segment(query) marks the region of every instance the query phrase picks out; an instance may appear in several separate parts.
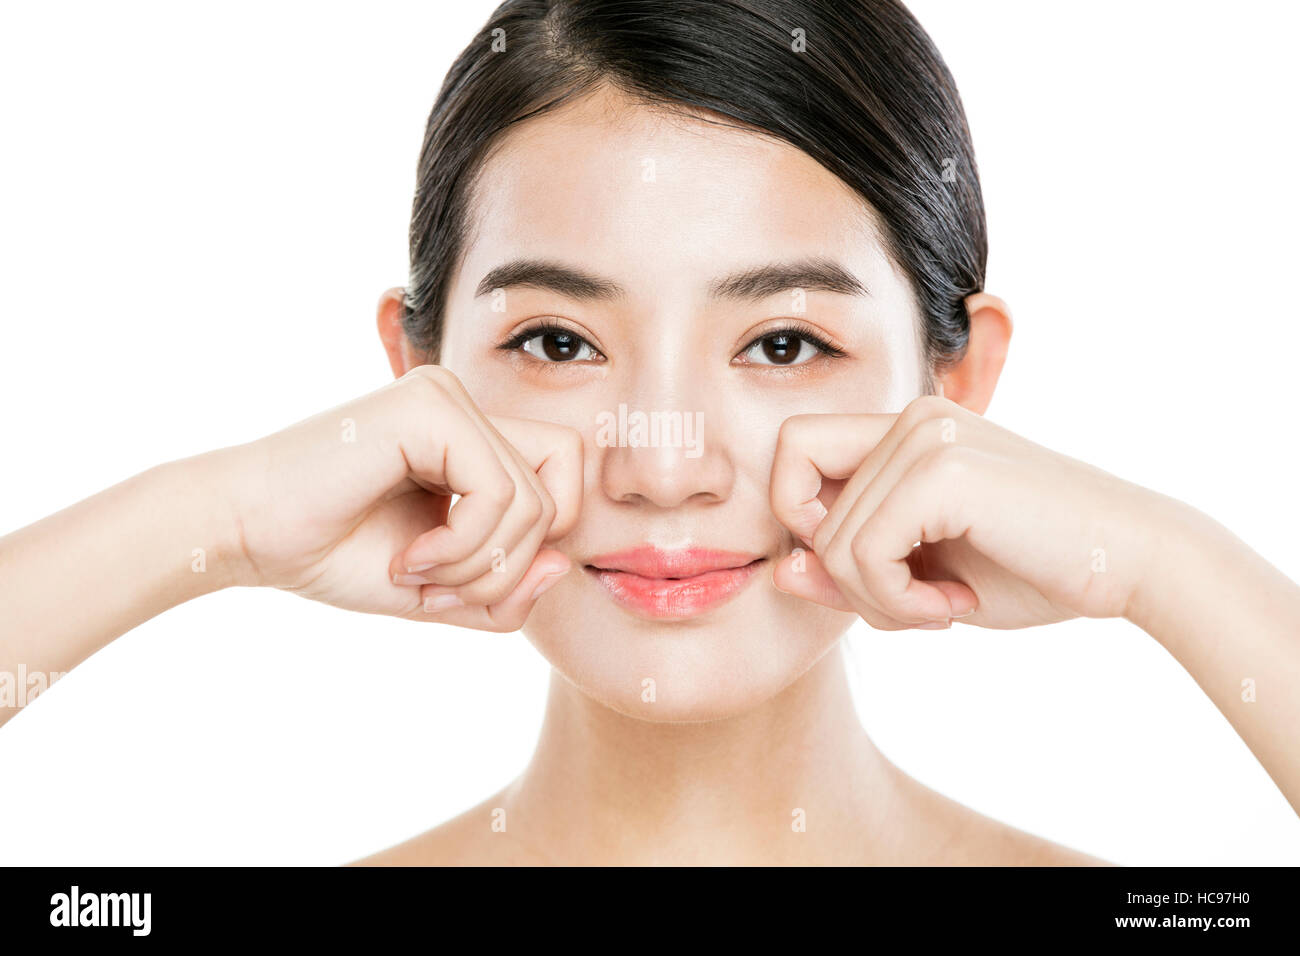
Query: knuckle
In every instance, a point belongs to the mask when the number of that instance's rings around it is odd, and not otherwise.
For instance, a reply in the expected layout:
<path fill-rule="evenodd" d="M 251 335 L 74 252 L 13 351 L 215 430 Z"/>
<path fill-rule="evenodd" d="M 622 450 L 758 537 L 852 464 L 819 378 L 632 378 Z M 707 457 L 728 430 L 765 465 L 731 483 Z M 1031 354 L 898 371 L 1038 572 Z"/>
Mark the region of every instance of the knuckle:
<path fill-rule="evenodd" d="M 423 369 L 437 367 L 427 366 L 420 366 L 406 373 L 399 381 L 402 396 L 410 398 L 418 404 L 422 406 L 432 401 L 437 401 L 446 398 L 446 391 L 436 378 L 424 373 Z"/>
<path fill-rule="evenodd" d="M 926 455 L 922 465 L 928 478 L 944 484 L 961 484 L 971 477 L 973 463 L 967 449 L 954 445 L 941 445 Z"/>
<path fill-rule="evenodd" d="M 896 631 L 906 629 L 911 625 L 904 624 L 873 610 L 868 612 L 861 612 L 861 615 L 873 629 L 885 631 Z"/>
<path fill-rule="evenodd" d="M 539 495 L 534 493 L 526 495 L 520 495 L 518 501 L 521 512 L 520 516 L 526 525 L 531 526 L 539 522 L 545 512 L 545 507 Z"/>
<path fill-rule="evenodd" d="M 557 426 L 558 430 L 557 437 L 557 443 L 564 446 L 570 457 L 581 461 L 584 449 L 584 440 L 581 432 L 574 428 L 567 426 Z"/>
<path fill-rule="evenodd" d="M 507 633 L 515 631 L 522 627 L 524 622 L 524 615 L 517 612 L 510 612 L 494 618 L 490 630 L 497 633 Z"/>
<path fill-rule="evenodd" d="M 811 414 L 795 414 L 783 420 L 778 430 L 778 445 L 788 444 L 796 440 L 809 425 L 815 416 Z"/>
<path fill-rule="evenodd" d="M 410 370 L 405 377 L 438 384 L 446 386 L 452 383 L 460 384 L 457 378 L 450 370 L 443 366 L 435 364 L 423 364 Z"/>
<path fill-rule="evenodd" d="M 431 579 L 440 585 L 446 587 L 461 587 L 476 579 L 482 572 L 479 560 L 475 555 L 456 563 L 438 567 L 430 572 Z"/>
<path fill-rule="evenodd" d="M 501 510 L 508 507 L 515 498 L 517 493 L 517 487 L 513 479 L 503 470 L 499 470 L 492 477 L 487 479 L 476 490 L 481 492 L 485 501 Z"/>
<path fill-rule="evenodd" d="M 401 381 L 408 384 L 411 389 L 425 401 L 432 399 L 446 400 L 454 393 L 467 395 L 464 386 L 453 372 L 440 365 L 427 364 L 413 368 L 402 377 Z"/>
<path fill-rule="evenodd" d="M 868 533 L 868 528 L 865 524 L 852 539 L 849 549 L 854 561 L 860 566 L 864 566 L 870 564 L 874 555 L 873 545 L 874 536 Z"/>
<path fill-rule="evenodd" d="M 530 608 L 526 607 L 510 606 L 512 607 L 487 607 L 487 614 L 490 624 L 483 629 L 498 633 L 506 633 L 515 631 L 522 627 L 527 617 Z"/>
<path fill-rule="evenodd" d="M 954 409 L 959 407 L 950 400 L 938 395 L 929 394 L 918 397 L 908 404 L 903 413 L 902 418 L 909 429 L 914 428 L 921 422 L 936 418 L 951 417 Z"/>
<path fill-rule="evenodd" d="M 941 440 L 948 427 L 949 416 L 939 415 L 928 419 L 918 426 L 915 431 L 923 434 L 927 439 L 936 443 Z"/>
<path fill-rule="evenodd" d="M 549 492 L 543 490 L 540 496 L 541 510 L 540 520 L 548 525 L 554 522 L 558 509 L 556 504 L 553 498 Z"/>
<path fill-rule="evenodd" d="M 831 556 L 828 552 L 828 548 L 833 538 L 833 531 L 828 520 L 823 520 L 814 532 L 812 539 L 812 543 L 813 551 L 817 554 L 826 554 L 829 560 Z"/>
<path fill-rule="evenodd" d="M 953 431 L 950 416 L 939 415 L 921 420 L 907 432 L 903 440 L 904 446 L 912 450 L 914 446 L 942 448 L 950 446 L 955 443 L 950 437 Z"/>
<path fill-rule="evenodd" d="M 465 585 L 461 590 L 462 599 L 468 604 L 484 607 L 490 607 L 504 600 L 513 590 L 514 582 L 508 574 L 497 572 L 491 572 L 472 583 Z"/>
<path fill-rule="evenodd" d="M 414 388 L 424 388 L 438 383 L 441 372 L 441 367 L 432 365 L 421 365 L 408 370 L 402 377 L 400 381 L 409 385 Z"/>
<path fill-rule="evenodd" d="M 825 562 L 829 574 L 832 568 L 839 569 L 852 566 L 856 562 L 852 550 L 851 541 L 846 541 L 844 535 L 836 534 L 825 544 L 826 558 Z"/>

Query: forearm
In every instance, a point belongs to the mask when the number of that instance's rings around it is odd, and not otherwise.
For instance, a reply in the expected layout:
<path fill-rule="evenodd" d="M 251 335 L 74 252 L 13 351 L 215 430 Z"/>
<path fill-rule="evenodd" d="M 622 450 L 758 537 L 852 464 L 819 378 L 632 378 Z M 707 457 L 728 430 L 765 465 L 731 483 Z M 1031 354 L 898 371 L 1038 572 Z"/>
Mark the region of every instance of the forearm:
<path fill-rule="evenodd" d="M 0 540 L 0 683 L 0 725 L 7 721 L 35 692 L 120 635 L 169 608 L 206 593 L 241 583 L 237 562 L 238 534 L 213 472 L 214 455 L 205 455 L 156 466 Z"/>
<path fill-rule="evenodd" d="M 1171 519 L 1163 530 L 1162 559 L 1137 594 L 1126 616 L 1163 645 L 1182 664 L 1238 732 L 1295 809 L 1300 813 L 1300 588 L 1217 521 L 1186 506 L 1171 508 Z"/>

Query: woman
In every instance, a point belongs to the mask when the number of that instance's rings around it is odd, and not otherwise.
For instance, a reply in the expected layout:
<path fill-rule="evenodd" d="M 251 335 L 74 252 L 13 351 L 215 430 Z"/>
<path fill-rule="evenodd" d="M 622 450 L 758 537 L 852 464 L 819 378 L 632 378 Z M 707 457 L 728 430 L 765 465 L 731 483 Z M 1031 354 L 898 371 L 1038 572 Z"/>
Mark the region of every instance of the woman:
<path fill-rule="evenodd" d="M 1289 736 L 1300 723 L 1300 589 L 1218 524 L 1183 504 L 1049 451 L 984 420 L 1012 332 L 1007 305 L 983 290 L 986 241 L 978 178 L 962 107 L 949 73 L 921 27 L 895 2 L 506 2 L 454 64 L 432 112 L 419 165 L 408 286 L 381 297 L 377 322 L 396 382 L 261 440 L 157 467 L 2 540 L 4 670 L 62 671 L 162 610 L 219 587 L 273 586 L 349 609 L 526 635 L 554 667 L 548 710 L 534 759 L 511 785 L 455 819 L 366 859 L 364 863 L 1099 863 L 974 812 L 914 782 L 879 753 L 857 722 L 837 644 L 857 617 L 876 628 L 1025 627 L 1082 616 L 1127 618 L 1167 648 L 1202 685 L 1291 801 L 1300 808 L 1300 764 Z M 113 563 L 82 575 L 62 560 L 99 540 L 133 541 Z M 1244 706 L 1241 680 L 1264 673 L 1284 687 Z"/>

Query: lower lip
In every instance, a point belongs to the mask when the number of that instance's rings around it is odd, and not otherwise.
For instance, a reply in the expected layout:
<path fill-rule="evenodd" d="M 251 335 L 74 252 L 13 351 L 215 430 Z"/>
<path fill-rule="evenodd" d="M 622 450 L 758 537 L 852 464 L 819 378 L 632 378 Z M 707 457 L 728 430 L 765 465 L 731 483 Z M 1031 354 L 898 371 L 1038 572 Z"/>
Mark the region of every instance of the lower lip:
<path fill-rule="evenodd" d="M 716 570 L 684 578 L 650 578 L 628 572 L 603 570 L 588 566 L 585 570 L 595 577 L 617 603 L 636 613 L 658 619 L 687 618 L 704 612 L 725 602 L 736 595 L 752 578 L 765 559 L 759 559 L 743 567 Z"/>

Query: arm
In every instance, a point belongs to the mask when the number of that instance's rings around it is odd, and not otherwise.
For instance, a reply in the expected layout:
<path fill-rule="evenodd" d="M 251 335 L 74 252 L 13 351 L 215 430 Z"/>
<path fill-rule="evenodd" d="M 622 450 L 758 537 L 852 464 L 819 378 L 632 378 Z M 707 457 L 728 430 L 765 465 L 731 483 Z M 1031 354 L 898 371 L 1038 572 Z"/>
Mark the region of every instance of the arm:
<path fill-rule="evenodd" d="M 875 629 L 946 628 L 956 619 L 981 628 L 1017 628 L 1047 624 L 1077 616 L 1128 618 L 1154 637 L 1183 665 L 1228 719 L 1291 803 L 1300 813 L 1300 588 L 1218 523 L 1187 505 L 1030 442 L 943 398 L 926 395 L 896 415 L 802 415 L 786 420 L 778 440 L 771 481 L 772 507 L 780 522 L 812 549 L 783 559 L 773 571 L 776 587 L 820 604 L 857 613 Z M 844 483 L 839 490 L 823 488 L 824 477 Z"/>
<path fill-rule="evenodd" d="M 125 632 L 164 611 L 200 595 L 246 582 L 238 557 L 237 532 L 230 509 L 214 488 L 213 467 L 220 452 L 159 465 L 0 539 L 0 579 L 4 585 L 0 603 L 0 671 L 16 683 L 21 675 L 43 674 L 48 685 L 52 674 L 64 673 Z M 28 695 L 14 685 L 15 699 L 0 698 L 0 726 L 16 713 Z"/>
<path fill-rule="evenodd" d="M 1202 513 L 1171 500 L 1168 518 L 1153 529 L 1163 543 L 1163 551 L 1132 600 L 1125 616 L 1157 640 L 1189 672 L 1247 744 L 1296 811 L 1300 814 L 1300 588 L 1222 525 Z"/>
<path fill-rule="evenodd" d="M 495 631 L 520 628 L 538 597 L 572 564 L 564 554 L 544 544 L 572 529 L 582 501 L 582 435 L 563 426 L 482 414 L 455 376 L 435 366 L 421 366 L 384 388 L 261 439 L 156 467 L 0 540 L 0 725 L 25 702 L 27 687 L 14 687 L 20 676 L 64 673 L 121 634 L 173 606 L 228 586 L 274 586 L 342 608 Z"/>

